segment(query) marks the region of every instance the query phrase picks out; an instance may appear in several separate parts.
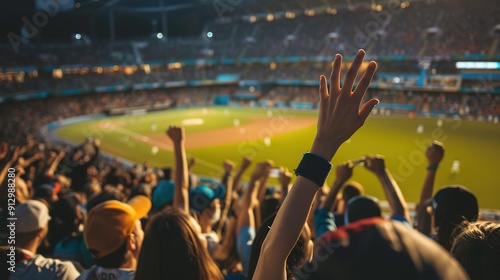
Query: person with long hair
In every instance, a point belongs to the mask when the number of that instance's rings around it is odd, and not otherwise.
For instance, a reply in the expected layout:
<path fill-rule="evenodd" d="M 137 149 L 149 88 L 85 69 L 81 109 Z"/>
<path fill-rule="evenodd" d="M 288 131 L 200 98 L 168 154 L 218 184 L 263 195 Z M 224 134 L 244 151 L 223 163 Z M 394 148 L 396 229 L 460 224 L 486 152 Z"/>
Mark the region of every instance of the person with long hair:
<path fill-rule="evenodd" d="M 500 272 L 500 223 L 489 221 L 480 221 L 472 223 L 464 222 L 454 231 L 455 237 L 451 249 L 451 253 L 460 263 L 469 275 L 472 280 L 487 280 L 498 279 Z"/>
<path fill-rule="evenodd" d="M 152 218 L 146 229 L 145 239 L 143 243 L 135 278 L 139 280 L 144 279 L 181 279 L 204 280 L 222 280 L 223 276 L 215 262 L 211 258 L 202 240 L 201 233 L 197 231 L 195 226 L 196 222 L 186 214 L 178 210 L 173 209 L 169 209 L 161 212 Z"/>

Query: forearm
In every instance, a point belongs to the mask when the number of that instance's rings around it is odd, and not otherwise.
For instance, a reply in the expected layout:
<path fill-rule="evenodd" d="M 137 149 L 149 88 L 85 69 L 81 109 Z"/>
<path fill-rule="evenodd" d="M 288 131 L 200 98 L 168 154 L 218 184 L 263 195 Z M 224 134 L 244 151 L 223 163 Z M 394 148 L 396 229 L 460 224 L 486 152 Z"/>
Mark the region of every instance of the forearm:
<path fill-rule="evenodd" d="M 227 179 L 226 184 L 226 193 L 224 198 L 224 202 L 222 211 L 221 216 L 217 230 L 217 234 L 221 237 L 222 229 L 223 227 L 226 222 L 229 211 L 231 207 L 232 201 L 232 193 L 233 195 L 232 186 L 232 178 L 230 175 L 225 179 Z"/>
<path fill-rule="evenodd" d="M 233 190 L 237 192 L 239 191 L 240 187 L 241 179 L 243 174 L 247 169 L 248 168 L 244 168 L 240 167 L 236 173 L 233 179 Z"/>
<path fill-rule="evenodd" d="M 327 196 L 322 203 L 321 203 L 319 208 L 321 209 L 325 208 L 331 210 L 337 198 L 337 196 L 342 186 L 345 182 L 336 179 L 333 184 Z"/>
<path fill-rule="evenodd" d="M 255 229 L 255 221 L 253 211 L 252 202 L 257 199 L 258 182 L 255 178 L 251 178 L 248 184 L 247 189 L 242 199 L 242 205 L 241 203 L 240 213 L 238 213 L 238 220 L 237 227 L 236 231 L 238 232 L 244 227 L 249 226 Z"/>
<path fill-rule="evenodd" d="M 438 170 L 427 170 L 425 179 L 422 188 L 418 205 L 420 205 L 428 199 L 432 197 L 435 179 L 437 171 Z"/>
<path fill-rule="evenodd" d="M 259 185 L 257 193 L 257 202 L 255 205 L 251 205 L 253 206 L 255 222 L 255 227 L 257 230 L 260 226 L 262 221 L 262 217 L 260 209 L 260 204 L 264 199 L 267 188 L 267 181 L 268 177 L 266 173 L 259 181 Z"/>
<path fill-rule="evenodd" d="M 232 182 L 232 178 L 232 177 L 230 172 L 225 172 L 222 177 L 221 180 L 221 184 L 225 186 L 227 188 L 229 185 L 229 183 L 233 183 L 228 181 L 231 179 Z"/>
<path fill-rule="evenodd" d="M 416 210 L 417 230 L 423 234 L 430 234 L 431 232 L 432 226 L 430 222 L 430 218 L 425 208 L 425 202 L 432 197 L 435 179 L 437 170 L 427 170 L 425 179 L 422 188 L 419 202 L 418 202 Z"/>
<path fill-rule="evenodd" d="M 57 167 L 62 159 L 64 157 L 57 156 L 51 164 L 49 168 L 47 169 L 46 174 L 51 176 L 54 175 L 55 171 L 56 171 Z"/>
<path fill-rule="evenodd" d="M 410 217 L 408 207 L 403 195 L 399 187 L 393 178 L 388 169 L 385 169 L 384 173 L 377 175 L 382 185 L 387 199 L 391 209 L 392 215 L 394 216 L 396 215 L 405 217 L 410 223 Z"/>
<path fill-rule="evenodd" d="M 0 161 L 0 183 L 2 183 L 4 178 L 7 173 L 9 168 L 10 168 L 12 163 L 11 161 L 7 161 L 3 162 Z"/>
<path fill-rule="evenodd" d="M 174 208 L 175 208 L 184 210 L 187 214 L 189 211 L 188 185 L 188 174 L 187 161 L 185 151 L 185 145 L 184 141 L 179 141 L 181 142 L 174 143 L 175 167 L 175 176 Z"/>
<path fill-rule="evenodd" d="M 286 273 L 283 275 L 281 270 L 282 264 L 284 265 L 288 256 L 298 239 L 300 235 L 305 223 L 314 198 L 320 186 L 309 179 L 302 176 L 298 176 L 289 193 L 278 211 L 276 218 L 262 246 L 261 253 L 261 257 L 258 262 L 254 279 L 282 279 L 286 277 Z M 330 161 L 340 144 L 335 145 L 336 142 L 324 143 L 316 138 L 311 149 L 311 153 L 324 159 Z M 264 265 L 267 263 L 272 263 L 276 264 L 276 269 L 269 271 L 269 265 Z"/>
<path fill-rule="evenodd" d="M 3 188 L 4 185 L 7 186 L 7 183 L 4 184 L 4 181 L 6 177 L 9 167 L 10 169 L 11 164 L 8 162 L 7 162 L 1 167 L 0 172 L 0 199 L 2 199 L 7 193 L 7 187 Z"/>
<path fill-rule="evenodd" d="M 219 261 L 221 261 L 226 260 L 229 256 L 230 253 L 235 245 L 236 233 L 236 227 L 237 223 L 236 219 L 233 217 L 228 220 L 227 226 L 223 240 L 220 246 L 217 246 L 215 250 L 212 254 L 213 258 Z"/>
<path fill-rule="evenodd" d="M 26 160 L 21 164 L 20 163 L 20 167 L 21 167 L 25 168 L 29 166 L 38 159 L 37 155 L 35 155 L 30 158 Z"/>
<path fill-rule="evenodd" d="M 259 189 L 257 199 L 258 197 L 259 202 L 263 200 L 264 199 L 267 188 L 268 175 L 267 174 L 260 178 L 259 183 Z"/>

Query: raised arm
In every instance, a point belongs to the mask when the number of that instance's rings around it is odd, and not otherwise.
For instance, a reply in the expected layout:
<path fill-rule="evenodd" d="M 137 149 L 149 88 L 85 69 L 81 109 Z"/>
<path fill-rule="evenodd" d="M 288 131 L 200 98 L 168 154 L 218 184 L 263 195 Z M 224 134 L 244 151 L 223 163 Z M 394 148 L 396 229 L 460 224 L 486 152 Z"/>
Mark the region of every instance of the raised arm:
<path fill-rule="evenodd" d="M 313 198 L 317 191 L 323 184 L 331 167 L 330 161 L 342 143 L 349 139 L 364 123 L 374 106 L 378 104 L 378 100 L 374 99 L 369 100 L 360 108 L 361 101 L 371 81 L 376 69 L 376 63 L 371 61 L 353 93 L 352 88 L 365 54 L 364 50 L 360 50 L 348 71 L 342 88 L 340 88 L 340 73 L 342 60 L 340 55 L 336 55 L 330 80 L 330 91 L 328 91 L 326 77 L 320 76 L 320 106 L 318 119 L 317 132 L 309 154 L 305 155 L 296 171 L 297 178 L 287 197 L 278 212 L 275 220 L 263 244 L 260 256 L 253 279 L 266 280 L 286 279 L 286 260 L 291 250 L 297 241 L 306 220 Z"/>
<path fill-rule="evenodd" d="M 49 176 L 53 176 L 60 162 L 65 156 L 66 154 L 64 150 L 61 150 L 51 164 L 45 173 L 45 174 Z"/>
<path fill-rule="evenodd" d="M 336 171 L 336 176 L 333 184 L 328 194 L 324 200 L 320 204 L 319 208 L 314 211 L 314 228 L 315 236 L 318 237 L 322 236 L 324 233 L 335 230 L 337 227 L 334 219 L 334 215 L 331 211 L 337 199 L 338 194 L 340 190 L 343 185 L 352 175 L 353 164 L 350 162 L 337 166 Z"/>
<path fill-rule="evenodd" d="M 238 215 L 238 221 L 236 230 L 237 234 L 242 228 L 248 226 L 255 229 L 256 228 L 255 219 L 253 212 L 254 205 L 257 200 L 259 187 L 258 186 L 261 179 L 264 175 L 272 166 L 267 162 L 261 162 L 256 165 L 254 170 L 250 178 L 247 189 L 241 200 L 240 211 Z"/>
<path fill-rule="evenodd" d="M 426 200 L 431 199 L 433 192 L 435 179 L 439 165 L 442 160 L 444 156 L 444 149 L 443 144 L 437 141 L 434 141 L 433 144 L 428 147 L 426 151 L 426 155 L 428 163 L 427 168 L 426 174 L 422 188 L 419 202 L 418 202 L 416 211 L 417 215 L 417 228 L 421 233 L 426 234 L 430 234 L 432 228 L 429 215 L 424 208 L 420 209 L 420 206 L 425 204 Z"/>
<path fill-rule="evenodd" d="M 175 162 L 174 179 L 175 187 L 173 203 L 173 207 L 177 209 L 181 209 L 187 213 L 189 213 L 188 179 L 188 169 L 185 148 L 185 136 L 184 129 L 180 127 L 176 126 L 169 126 L 166 132 L 168 136 L 173 142 Z"/>
<path fill-rule="evenodd" d="M 4 195 L 7 195 L 7 184 L 4 184 L 4 181 L 7 175 L 8 171 L 12 166 L 13 163 L 18 159 L 20 147 L 15 147 L 13 150 L 9 151 L 7 145 L 5 145 L 7 144 L 3 145 L 4 150 L 2 152 L 2 160 L 0 163 L 0 198 L 3 198 Z"/>
<path fill-rule="evenodd" d="M 394 216 L 404 217 L 407 221 L 411 223 L 408 206 L 400 189 L 397 183 L 393 178 L 388 168 L 386 168 L 385 163 L 384 157 L 380 156 L 365 156 L 365 167 L 369 170 L 373 172 L 377 177 L 381 183 L 386 197 L 388 201 L 389 205 L 391 209 L 391 215 Z"/>
<path fill-rule="evenodd" d="M 253 203 L 253 209 L 255 216 L 255 229 L 258 229 L 260 226 L 262 221 L 262 217 L 260 209 L 260 204 L 263 200 L 264 199 L 267 188 L 267 183 L 269 176 L 270 171 L 272 166 L 273 166 L 274 162 L 270 161 L 267 161 L 267 167 L 266 169 L 262 174 L 259 180 L 258 185 L 257 199 L 255 203 Z"/>
<path fill-rule="evenodd" d="M 327 196 L 320 206 L 319 209 L 327 209 L 330 211 L 333 207 L 336 200 L 337 196 L 345 182 L 351 178 L 353 170 L 353 166 L 352 162 L 348 162 L 337 166 L 336 171 L 336 176 L 331 188 Z"/>
<path fill-rule="evenodd" d="M 222 205 L 223 207 L 222 211 L 221 218 L 218 224 L 217 231 L 216 231 L 219 237 L 222 237 L 222 230 L 225 225 L 228 218 L 228 214 L 231 207 L 233 195 L 232 172 L 234 168 L 234 163 L 228 160 L 223 162 L 224 174 L 222 180 L 222 184 L 226 187 L 226 192 L 224 196 Z"/>
<path fill-rule="evenodd" d="M 34 162 L 38 160 L 44 159 L 44 152 L 37 152 L 31 157 L 22 161 L 22 164 L 20 161 L 19 166 L 25 168 L 29 166 Z"/>
<path fill-rule="evenodd" d="M 287 168 L 282 168 L 280 172 L 279 179 L 280 184 L 281 188 L 281 192 L 282 192 L 279 204 L 281 205 L 288 194 L 290 188 L 290 184 L 292 177 L 292 175 Z"/>
<path fill-rule="evenodd" d="M 224 237 L 220 246 L 216 246 L 215 251 L 211 254 L 214 259 L 215 260 L 220 263 L 228 259 L 232 251 L 235 246 L 237 221 L 235 217 L 229 217 L 226 228 Z"/>
<path fill-rule="evenodd" d="M 426 155 L 428 162 L 427 170 L 426 175 L 420 196 L 419 205 L 428 199 L 432 197 L 435 178 L 439 165 L 442 160 L 444 156 L 444 148 L 441 142 L 434 141 L 432 145 L 428 147 L 426 151 Z"/>
<path fill-rule="evenodd" d="M 242 176 L 244 173 L 249 167 L 251 163 L 251 159 L 248 157 L 244 157 L 242 160 L 241 164 L 238 169 L 233 179 L 233 191 L 238 192 L 240 188 L 240 185 Z"/>

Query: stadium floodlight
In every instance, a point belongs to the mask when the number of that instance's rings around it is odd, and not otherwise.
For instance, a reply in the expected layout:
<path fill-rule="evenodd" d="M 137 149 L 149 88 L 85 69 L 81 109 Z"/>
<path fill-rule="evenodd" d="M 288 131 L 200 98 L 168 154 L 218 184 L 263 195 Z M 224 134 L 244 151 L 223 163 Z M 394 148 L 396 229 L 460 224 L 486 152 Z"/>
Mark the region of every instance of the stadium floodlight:
<path fill-rule="evenodd" d="M 296 16 L 294 12 L 288 11 L 285 13 L 285 17 L 289 19 L 292 19 L 296 17 L 294 16 Z"/>
<path fill-rule="evenodd" d="M 458 61 L 460 62 L 456 62 L 456 68 L 459 69 L 492 69 L 496 70 L 500 69 L 500 62 L 479 61 Z"/>
<path fill-rule="evenodd" d="M 72 35 L 71 33 L 70 39 L 73 44 L 82 45 L 89 45 L 93 42 L 92 41 L 89 36 L 83 33 L 73 33 Z"/>
<path fill-rule="evenodd" d="M 338 10 L 334 8 L 329 7 L 328 9 L 327 7 L 327 13 L 329 14 L 336 15 L 338 12 Z"/>
<path fill-rule="evenodd" d="M 162 35 L 164 34 L 160 32 L 156 34 L 156 36 L 158 39 L 162 39 L 164 36 Z"/>
<path fill-rule="evenodd" d="M 304 12 L 305 15 L 310 16 L 314 16 L 315 14 L 315 10 L 313 9 L 306 9 Z"/>

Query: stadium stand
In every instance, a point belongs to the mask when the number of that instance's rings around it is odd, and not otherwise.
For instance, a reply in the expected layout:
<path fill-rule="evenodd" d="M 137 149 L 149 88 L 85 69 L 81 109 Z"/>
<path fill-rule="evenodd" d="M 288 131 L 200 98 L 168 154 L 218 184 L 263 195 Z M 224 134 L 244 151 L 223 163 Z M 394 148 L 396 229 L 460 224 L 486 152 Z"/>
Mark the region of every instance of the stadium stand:
<path fill-rule="evenodd" d="M 312 1 L 321 7 L 282 11 L 283 5 L 262 8 L 264 12 L 236 14 L 208 21 L 199 37 L 164 38 L 154 37 L 112 42 L 35 42 L 21 45 L 17 54 L 8 45 L 0 45 L 0 220 L 6 226 L 14 212 L 19 213 L 17 248 L 4 246 L 13 232 L 7 227 L 0 228 L 0 279 L 175 279 L 201 280 L 244 279 L 325 279 L 337 274 L 347 279 L 385 278 L 394 279 L 497 279 L 499 241 L 481 238 L 482 231 L 498 235 L 498 213 L 479 213 L 481 203 L 473 192 L 462 186 L 447 186 L 435 192 L 434 182 L 446 149 L 436 141 L 422 151 L 423 186 L 415 208 L 405 199 L 383 156 L 366 156 L 356 162 L 337 164 L 333 186 L 324 185 L 335 153 L 373 115 L 444 118 L 496 123 L 500 117 L 500 7 L 495 0 L 458 1 L 430 0 L 425 1 L 398 1 L 391 11 L 389 4 L 364 1 L 335 8 L 326 1 Z M 187 159 L 185 128 L 169 125 L 166 131 L 174 164 L 164 168 L 152 167 L 148 161 L 132 165 L 103 154 L 99 137 L 89 137 L 79 144 L 52 143 L 47 128 L 77 117 L 124 115 L 158 110 L 205 108 L 211 106 L 283 108 L 318 111 L 317 135 L 295 171 L 297 179 L 282 167 L 272 176 L 274 161 L 255 162 L 249 175 L 252 159 L 244 156 L 238 165 L 226 159 L 221 167 L 224 173 L 203 179 L 190 171 L 197 159 Z M 388 211 L 383 215 L 378 198 L 366 196 L 360 183 L 349 181 L 356 165 L 376 176 L 384 192 Z M 465 249 L 484 254 L 484 262 L 467 262 Z M 329 72 L 339 88 L 328 86 L 319 76 Z M 274 175 L 280 186 L 271 188 L 267 180 Z M 362 60 L 376 60 L 379 68 L 374 75 L 375 65 Z M 369 75 L 356 78 L 355 72 L 365 72 Z M 482 215 L 492 221 L 478 223 Z M 7 269 L 11 261 L 17 272 Z M 342 64 L 335 53 L 343 53 Z"/>

